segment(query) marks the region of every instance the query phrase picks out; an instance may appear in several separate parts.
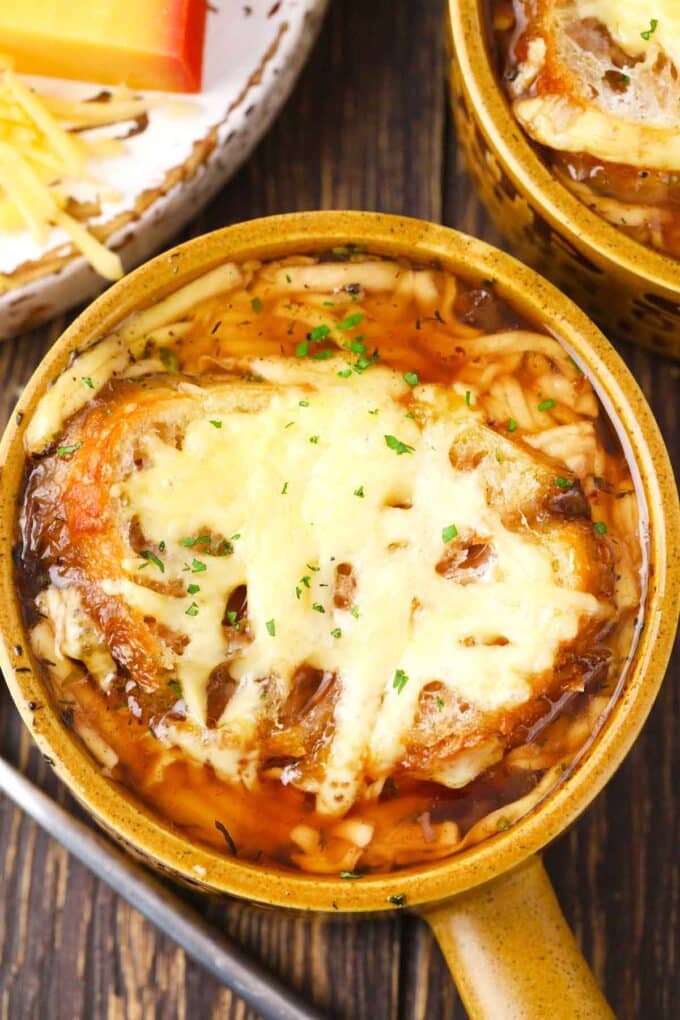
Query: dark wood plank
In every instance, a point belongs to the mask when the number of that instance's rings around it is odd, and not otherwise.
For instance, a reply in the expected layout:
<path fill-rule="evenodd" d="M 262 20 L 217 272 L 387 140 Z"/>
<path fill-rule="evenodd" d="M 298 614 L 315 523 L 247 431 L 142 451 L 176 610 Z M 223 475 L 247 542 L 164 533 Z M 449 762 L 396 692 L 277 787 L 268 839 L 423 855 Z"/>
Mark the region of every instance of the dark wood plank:
<path fill-rule="evenodd" d="M 238 220 L 289 210 L 349 206 L 397 211 L 434 219 L 440 216 L 444 104 L 441 36 L 442 14 L 439 0 L 419 2 L 416 18 L 412 5 L 335 0 L 313 57 L 281 118 L 250 161 L 186 232 L 185 237 Z M 0 1020 L 40 1017 L 44 1020 L 173 1020 L 188 1017 L 252 1018 L 251 1014 L 127 906 L 17 812 L 0 799 Z M 396 1020 L 399 1010 L 401 918 L 356 923 L 273 915 L 237 904 L 201 903 L 215 922 L 335 1018 Z M 0 422 L 4 422 L 20 389 L 43 352 L 65 325 L 66 319 L 0 348 Z M 0 745 L 5 753 L 45 789 L 80 813 L 32 747 L 4 691 L 0 697 Z"/>

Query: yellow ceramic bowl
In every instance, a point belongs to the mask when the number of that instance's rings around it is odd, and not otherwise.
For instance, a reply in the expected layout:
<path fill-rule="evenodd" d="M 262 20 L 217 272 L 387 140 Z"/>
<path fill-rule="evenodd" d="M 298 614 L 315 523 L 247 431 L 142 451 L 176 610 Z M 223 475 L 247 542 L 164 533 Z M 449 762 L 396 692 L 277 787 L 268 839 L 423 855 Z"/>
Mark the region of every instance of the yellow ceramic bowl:
<path fill-rule="evenodd" d="M 661 684 L 676 624 L 680 564 L 666 555 L 680 529 L 680 515 L 671 467 L 655 421 L 635 381 L 611 346 L 583 313 L 546 281 L 508 256 L 476 240 L 444 228 L 414 220 L 364 213 L 320 212 L 251 221 L 195 239 L 155 259 L 114 286 L 85 311 L 49 351 L 24 392 L 0 447 L 0 663 L 23 720 L 63 781 L 103 827 L 151 865 L 207 891 L 232 894 L 262 904 L 321 911 L 370 912 L 391 909 L 395 903 L 417 909 L 434 926 L 472 1017 L 566 1018 L 611 1015 L 566 926 L 537 854 L 578 816 L 613 773 L 637 736 Z M 498 295 L 563 340 L 588 370 L 607 409 L 621 422 L 649 515 L 650 584 L 644 628 L 626 687 L 597 739 L 572 774 L 531 813 L 507 831 L 446 860 L 387 875 L 352 881 L 259 868 L 190 843 L 103 775 L 73 733 L 64 726 L 33 660 L 14 582 L 12 549 L 16 536 L 16 507 L 25 474 L 23 434 L 40 398 L 55 377 L 65 369 L 73 352 L 87 347 L 140 307 L 154 302 L 227 259 L 271 259 L 294 253 L 321 251 L 347 243 L 360 243 L 373 251 L 427 263 L 436 260 L 461 277 L 494 278 Z M 532 947 L 542 944 L 540 967 Z"/>
<path fill-rule="evenodd" d="M 555 178 L 514 117 L 491 62 L 485 16 L 486 0 L 449 0 L 452 103 L 459 141 L 466 154 L 468 168 L 490 214 L 520 257 L 543 273 L 581 305 L 613 337 L 638 342 L 663 354 L 680 358 L 680 262 L 641 245 L 594 213 Z"/>

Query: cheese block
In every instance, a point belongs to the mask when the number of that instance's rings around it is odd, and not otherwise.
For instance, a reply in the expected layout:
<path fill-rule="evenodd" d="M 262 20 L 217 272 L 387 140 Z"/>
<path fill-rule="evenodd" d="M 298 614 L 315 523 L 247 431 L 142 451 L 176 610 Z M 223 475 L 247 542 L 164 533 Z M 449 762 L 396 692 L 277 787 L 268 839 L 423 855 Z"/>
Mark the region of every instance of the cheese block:
<path fill-rule="evenodd" d="M 20 72 L 117 84 L 123 83 L 135 88 L 175 91 L 200 91 L 204 32 L 207 6 L 205 0 L 85 0 L 0 0 L 0 44 L 3 52 L 12 57 L 16 70 Z"/>

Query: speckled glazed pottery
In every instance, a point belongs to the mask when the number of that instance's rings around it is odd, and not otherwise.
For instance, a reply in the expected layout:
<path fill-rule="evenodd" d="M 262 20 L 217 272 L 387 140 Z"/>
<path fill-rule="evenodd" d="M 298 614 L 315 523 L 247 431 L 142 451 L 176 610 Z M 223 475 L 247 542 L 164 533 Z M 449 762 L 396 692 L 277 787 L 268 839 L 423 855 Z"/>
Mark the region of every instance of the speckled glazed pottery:
<path fill-rule="evenodd" d="M 667 555 L 680 528 L 680 513 L 670 463 L 653 417 L 632 376 L 609 344 L 583 313 L 551 285 L 508 256 L 476 240 L 444 228 L 414 220 L 357 212 L 323 212 L 274 217 L 231 227 L 191 241 L 157 258 L 115 285 L 84 312 L 50 350 L 23 393 L 0 447 L 0 662 L 16 704 L 37 743 L 63 781 L 103 827 L 152 866 L 211 893 L 226 893 L 271 906 L 344 913 L 385 911 L 397 905 L 416 910 L 434 927 L 471 1017 L 566 1020 L 612 1016 L 563 919 L 540 860 L 539 851 L 577 817 L 612 775 L 638 734 L 661 684 L 676 626 L 680 566 Z M 16 507 L 24 476 L 23 432 L 47 386 L 68 365 L 69 357 L 107 333 L 134 310 L 154 302 L 226 259 L 275 258 L 294 253 L 319 251 L 357 242 L 376 252 L 427 263 L 434 260 L 463 277 L 494 279 L 498 295 L 563 340 L 594 380 L 604 404 L 618 423 L 648 509 L 650 576 L 645 625 L 626 686 L 594 743 L 566 779 L 521 821 L 487 841 L 448 859 L 388 875 L 349 881 L 260 868 L 191 844 L 104 776 L 71 730 L 64 726 L 32 658 L 13 577 Z"/>
<path fill-rule="evenodd" d="M 487 209 L 518 255 L 553 281 L 583 307 L 610 336 L 643 344 L 662 354 L 680 358 L 680 262 L 648 248 L 624 234 L 588 208 L 551 174 L 550 170 L 514 118 L 490 60 L 484 0 L 449 0 L 450 75 L 453 107 L 459 141 L 466 153 L 467 165 Z"/>

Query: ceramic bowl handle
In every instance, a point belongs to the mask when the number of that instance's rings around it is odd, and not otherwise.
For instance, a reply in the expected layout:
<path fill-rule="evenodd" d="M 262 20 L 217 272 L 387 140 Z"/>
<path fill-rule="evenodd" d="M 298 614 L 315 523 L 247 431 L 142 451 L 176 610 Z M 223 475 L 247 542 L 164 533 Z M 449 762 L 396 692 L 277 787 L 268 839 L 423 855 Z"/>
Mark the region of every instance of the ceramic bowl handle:
<path fill-rule="evenodd" d="M 564 918 L 540 857 L 533 856 L 511 872 L 457 897 L 446 904 L 422 909 L 421 914 L 432 928 L 448 963 L 471 1020 L 589 1020 L 613 1020 L 614 1015 L 603 996 Z"/>

